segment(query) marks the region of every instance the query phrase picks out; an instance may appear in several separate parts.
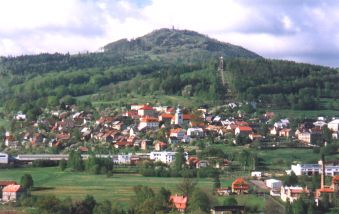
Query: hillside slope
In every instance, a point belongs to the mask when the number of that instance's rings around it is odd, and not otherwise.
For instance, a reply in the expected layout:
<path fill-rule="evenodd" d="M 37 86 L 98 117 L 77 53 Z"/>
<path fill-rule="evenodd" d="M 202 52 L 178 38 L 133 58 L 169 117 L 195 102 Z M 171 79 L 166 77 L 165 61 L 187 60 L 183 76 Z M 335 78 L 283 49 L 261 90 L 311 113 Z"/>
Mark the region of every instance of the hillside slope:
<path fill-rule="evenodd" d="M 78 54 L 42 54 L 0 58 L 0 105 L 8 112 L 20 110 L 34 114 L 38 114 L 41 107 L 52 107 L 72 97 L 81 97 L 90 102 L 109 103 L 118 99 L 125 100 L 118 105 L 124 105 L 128 103 L 127 97 L 136 96 L 179 96 L 187 100 L 193 97 L 203 102 L 222 103 L 228 90 L 221 83 L 219 74 L 217 70 L 219 57 L 224 56 L 224 74 L 227 81 L 227 85 L 232 92 L 233 97 L 242 100 L 258 101 L 265 105 L 271 105 L 281 108 L 312 109 L 325 108 L 317 103 L 324 99 L 330 104 L 324 107 L 334 109 L 339 107 L 337 100 L 339 92 L 338 84 L 339 72 L 333 69 L 321 66 L 275 60 L 267 60 L 252 52 L 241 47 L 221 42 L 192 31 L 161 29 L 131 41 L 121 40 L 105 45 L 102 52 Z"/>

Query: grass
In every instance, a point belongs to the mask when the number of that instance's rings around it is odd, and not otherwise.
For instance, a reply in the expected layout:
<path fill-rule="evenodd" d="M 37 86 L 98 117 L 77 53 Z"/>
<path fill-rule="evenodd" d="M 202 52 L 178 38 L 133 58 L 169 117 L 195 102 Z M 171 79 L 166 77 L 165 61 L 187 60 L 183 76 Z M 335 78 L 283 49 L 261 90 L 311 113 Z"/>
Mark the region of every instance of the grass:
<path fill-rule="evenodd" d="M 81 200 L 88 194 L 93 195 L 97 201 L 109 200 L 113 203 L 117 203 L 124 207 L 128 207 L 132 196 L 134 195 L 133 191 L 133 187 L 137 185 L 145 185 L 151 187 L 154 191 L 158 191 L 162 187 L 169 189 L 172 193 L 176 193 L 176 185 L 182 182 L 182 178 L 172 178 L 146 177 L 136 174 L 114 174 L 112 178 L 108 178 L 104 175 L 94 175 L 81 172 L 70 172 L 66 171 L 62 172 L 58 167 L 48 167 L 44 168 L 27 168 L 5 169 L 0 169 L 0 180 L 15 180 L 19 182 L 22 175 L 28 173 L 32 175 L 34 182 L 35 190 L 31 193 L 36 196 L 54 195 L 61 199 L 69 197 L 75 200 Z M 263 210 L 264 204 L 264 199 L 251 195 L 241 195 L 239 196 L 235 196 L 239 204 L 259 208 L 259 210 Z M 198 179 L 198 187 L 207 192 L 211 192 L 213 184 L 213 179 L 209 178 Z M 232 180 L 227 177 L 221 177 L 221 187 L 226 187 L 231 186 Z M 222 203 L 225 197 L 218 197 L 218 202 Z"/>
<path fill-rule="evenodd" d="M 282 115 L 283 117 L 294 118 L 315 118 L 319 116 L 334 117 L 332 116 L 339 115 L 339 111 L 337 110 L 301 110 L 279 109 L 275 109 L 273 110 L 269 110 L 272 111 L 277 115 Z"/>
<path fill-rule="evenodd" d="M 62 199 L 69 197 L 75 200 L 83 199 L 88 194 L 93 195 L 98 201 L 109 200 L 113 203 L 117 202 L 124 206 L 128 206 L 130 199 L 133 194 L 133 187 L 137 185 L 145 185 L 151 187 L 155 192 L 162 187 L 169 189 L 172 193 L 176 193 L 176 185 L 182 182 L 182 178 L 170 178 L 148 177 L 144 177 L 137 174 L 114 174 L 112 178 L 108 178 L 104 175 L 94 175 L 85 173 L 71 172 L 61 172 L 58 167 L 50 167 L 48 168 L 29 168 L 7 169 L 0 169 L 0 180 L 15 180 L 19 182 L 22 175 L 28 173 L 32 175 L 34 181 L 34 185 L 37 190 L 32 192 L 33 195 L 42 196 L 52 194 Z M 205 178 L 201 179 L 198 179 L 198 186 L 206 192 L 211 191 L 213 184 L 213 180 L 209 178 Z M 223 186 L 229 186 L 231 181 L 223 179 L 221 181 Z"/>

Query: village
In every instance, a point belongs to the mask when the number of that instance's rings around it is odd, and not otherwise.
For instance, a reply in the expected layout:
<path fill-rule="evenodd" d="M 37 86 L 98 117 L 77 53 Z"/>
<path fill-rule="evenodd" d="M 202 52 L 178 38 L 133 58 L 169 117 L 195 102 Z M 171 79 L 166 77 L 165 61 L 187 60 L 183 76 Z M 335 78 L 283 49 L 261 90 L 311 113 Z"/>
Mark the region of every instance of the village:
<path fill-rule="evenodd" d="M 77 109 L 77 106 L 66 106 L 57 110 L 46 110 L 37 121 L 29 121 L 25 114 L 19 113 L 14 116 L 12 122 L 12 130 L 6 130 L 3 143 L 1 144 L 0 163 L 3 167 L 29 164 L 37 160 L 48 161 L 59 161 L 68 159 L 68 153 L 73 150 L 80 152 L 83 159 L 88 159 L 91 154 L 101 157 L 110 158 L 115 167 L 132 166 L 140 166 L 146 161 L 172 166 L 179 152 L 184 158 L 184 168 L 193 169 L 213 168 L 219 170 L 223 176 L 223 171 L 232 169 L 241 172 L 232 181 L 230 186 L 223 186 L 219 184 L 215 186 L 215 193 L 221 197 L 233 195 L 266 193 L 270 197 L 278 197 L 280 201 L 292 203 L 305 194 L 314 194 L 314 200 L 317 207 L 325 194 L 329 194 L 329 201 L 335 205 L 335 199 L 339 192 L 339 161 L 336 155 L 334 160 L 320 159 L 320 155 L 316 156 L 319 162 L 308 163 L 300 162 L 292 162 L 288 170 L 286 166 L 274 171 L 263 167 L 256 160 L 252 163 L 243 164 L 238 158 L 228 158 L 209 153 L 203 156 L 199 154 L 214 144 L 221 145 L 227 144 L 233 148 L 262 149 L 272 150 L 280 148 L 301 149 L 316 151 L 325 150 L 337 142 L 339 133 L 339 117 L 328 117 L 306 118 L 301 121 L 291 121 L 291 118 L 281 118 L 273 112 L 264 112 L 260 114 L 246 112 L 241 106 L 251 107 L 251 104 L 230 103 L 221 109 L 213 110 L 209 109 L 207 105 L 194 109 L 189 109 L 182 106 L 153 106 L 149 104 L 132 104 L 124 111 L 100 115 L 91 111 Z M 20 194 L 25 194 L 26 190 L 14 181 L 0 181 L 0 188 L 2 192 L 2 203 L 18 199 Z M 284 178 L 295 176 L 321 176 L 320 187 L 311 192 L 307 186 L 294 183 L 290 185 L 284 185 Z M 184 212 L 188 202 L 187 195 L 174 195 L 170 198 L 180 212 Z M 213 213 L 235 210 L 244 213 L 245 206 L 217 206 L 212 209 Z M 329 155 L 337 154 L 337 146 L 333 147 L 336 151 L 329 151 Z"/>

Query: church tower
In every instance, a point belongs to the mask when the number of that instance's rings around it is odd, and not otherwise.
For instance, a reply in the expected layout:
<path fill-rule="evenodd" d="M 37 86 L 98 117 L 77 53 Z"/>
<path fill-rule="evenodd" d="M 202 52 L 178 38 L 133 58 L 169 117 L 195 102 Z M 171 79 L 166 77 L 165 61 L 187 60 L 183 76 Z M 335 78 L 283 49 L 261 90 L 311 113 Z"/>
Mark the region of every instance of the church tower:
<path fill-rule="evenodd" d="M 183 123 L 183 114 L 181 108 L 180 110 L 180 106 L 178 106 L 176 110 L 175 117 L 175 119 L 174 124 L 178 125 L 182 125 Z"/>

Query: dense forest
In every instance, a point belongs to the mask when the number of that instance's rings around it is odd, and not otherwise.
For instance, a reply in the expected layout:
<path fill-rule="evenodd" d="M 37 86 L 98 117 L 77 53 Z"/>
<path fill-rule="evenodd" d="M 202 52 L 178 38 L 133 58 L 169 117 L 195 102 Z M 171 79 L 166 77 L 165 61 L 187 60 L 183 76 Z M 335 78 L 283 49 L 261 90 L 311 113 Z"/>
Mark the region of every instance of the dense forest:
<path fill-rule="evenodd" d="M 132 93 L 142 95 L 173 95 L 187 97 L 198 97 L 204 100 L 216 100 L 222 102 L 226 96 L 238 100 L 255 101 L 262 104 L 280 108 L 309 109 L 318 109 L 322 108 L 339 109 L 338 100 L 339 88 L 337 83 L 339 79 L 339 71 L 327 67 L 277 60 L 267 60 L 243 48 L 215 40 L 191 31 L 186 31 L 162 29 L 131 41 L 122 40 L 106 45 L 103 52 L 74 54 L 45 54 L 0 58 L 0 102 L 5 111 L 21 111 L 35 115 L 39 114 L 41 108 L 57 105 L 61 102 L 68 103 L 76 102 L 74 98 L 85 95 L 98 95 L 88 100 L 99 99 L 104 101 L 124 96 Z M 224 56 L 224 67 L 227 84 L 222 86 L 218 70 L 218 56 Z M 323 100 L 328 101 L 326 106 L 320 104 Z"/>

